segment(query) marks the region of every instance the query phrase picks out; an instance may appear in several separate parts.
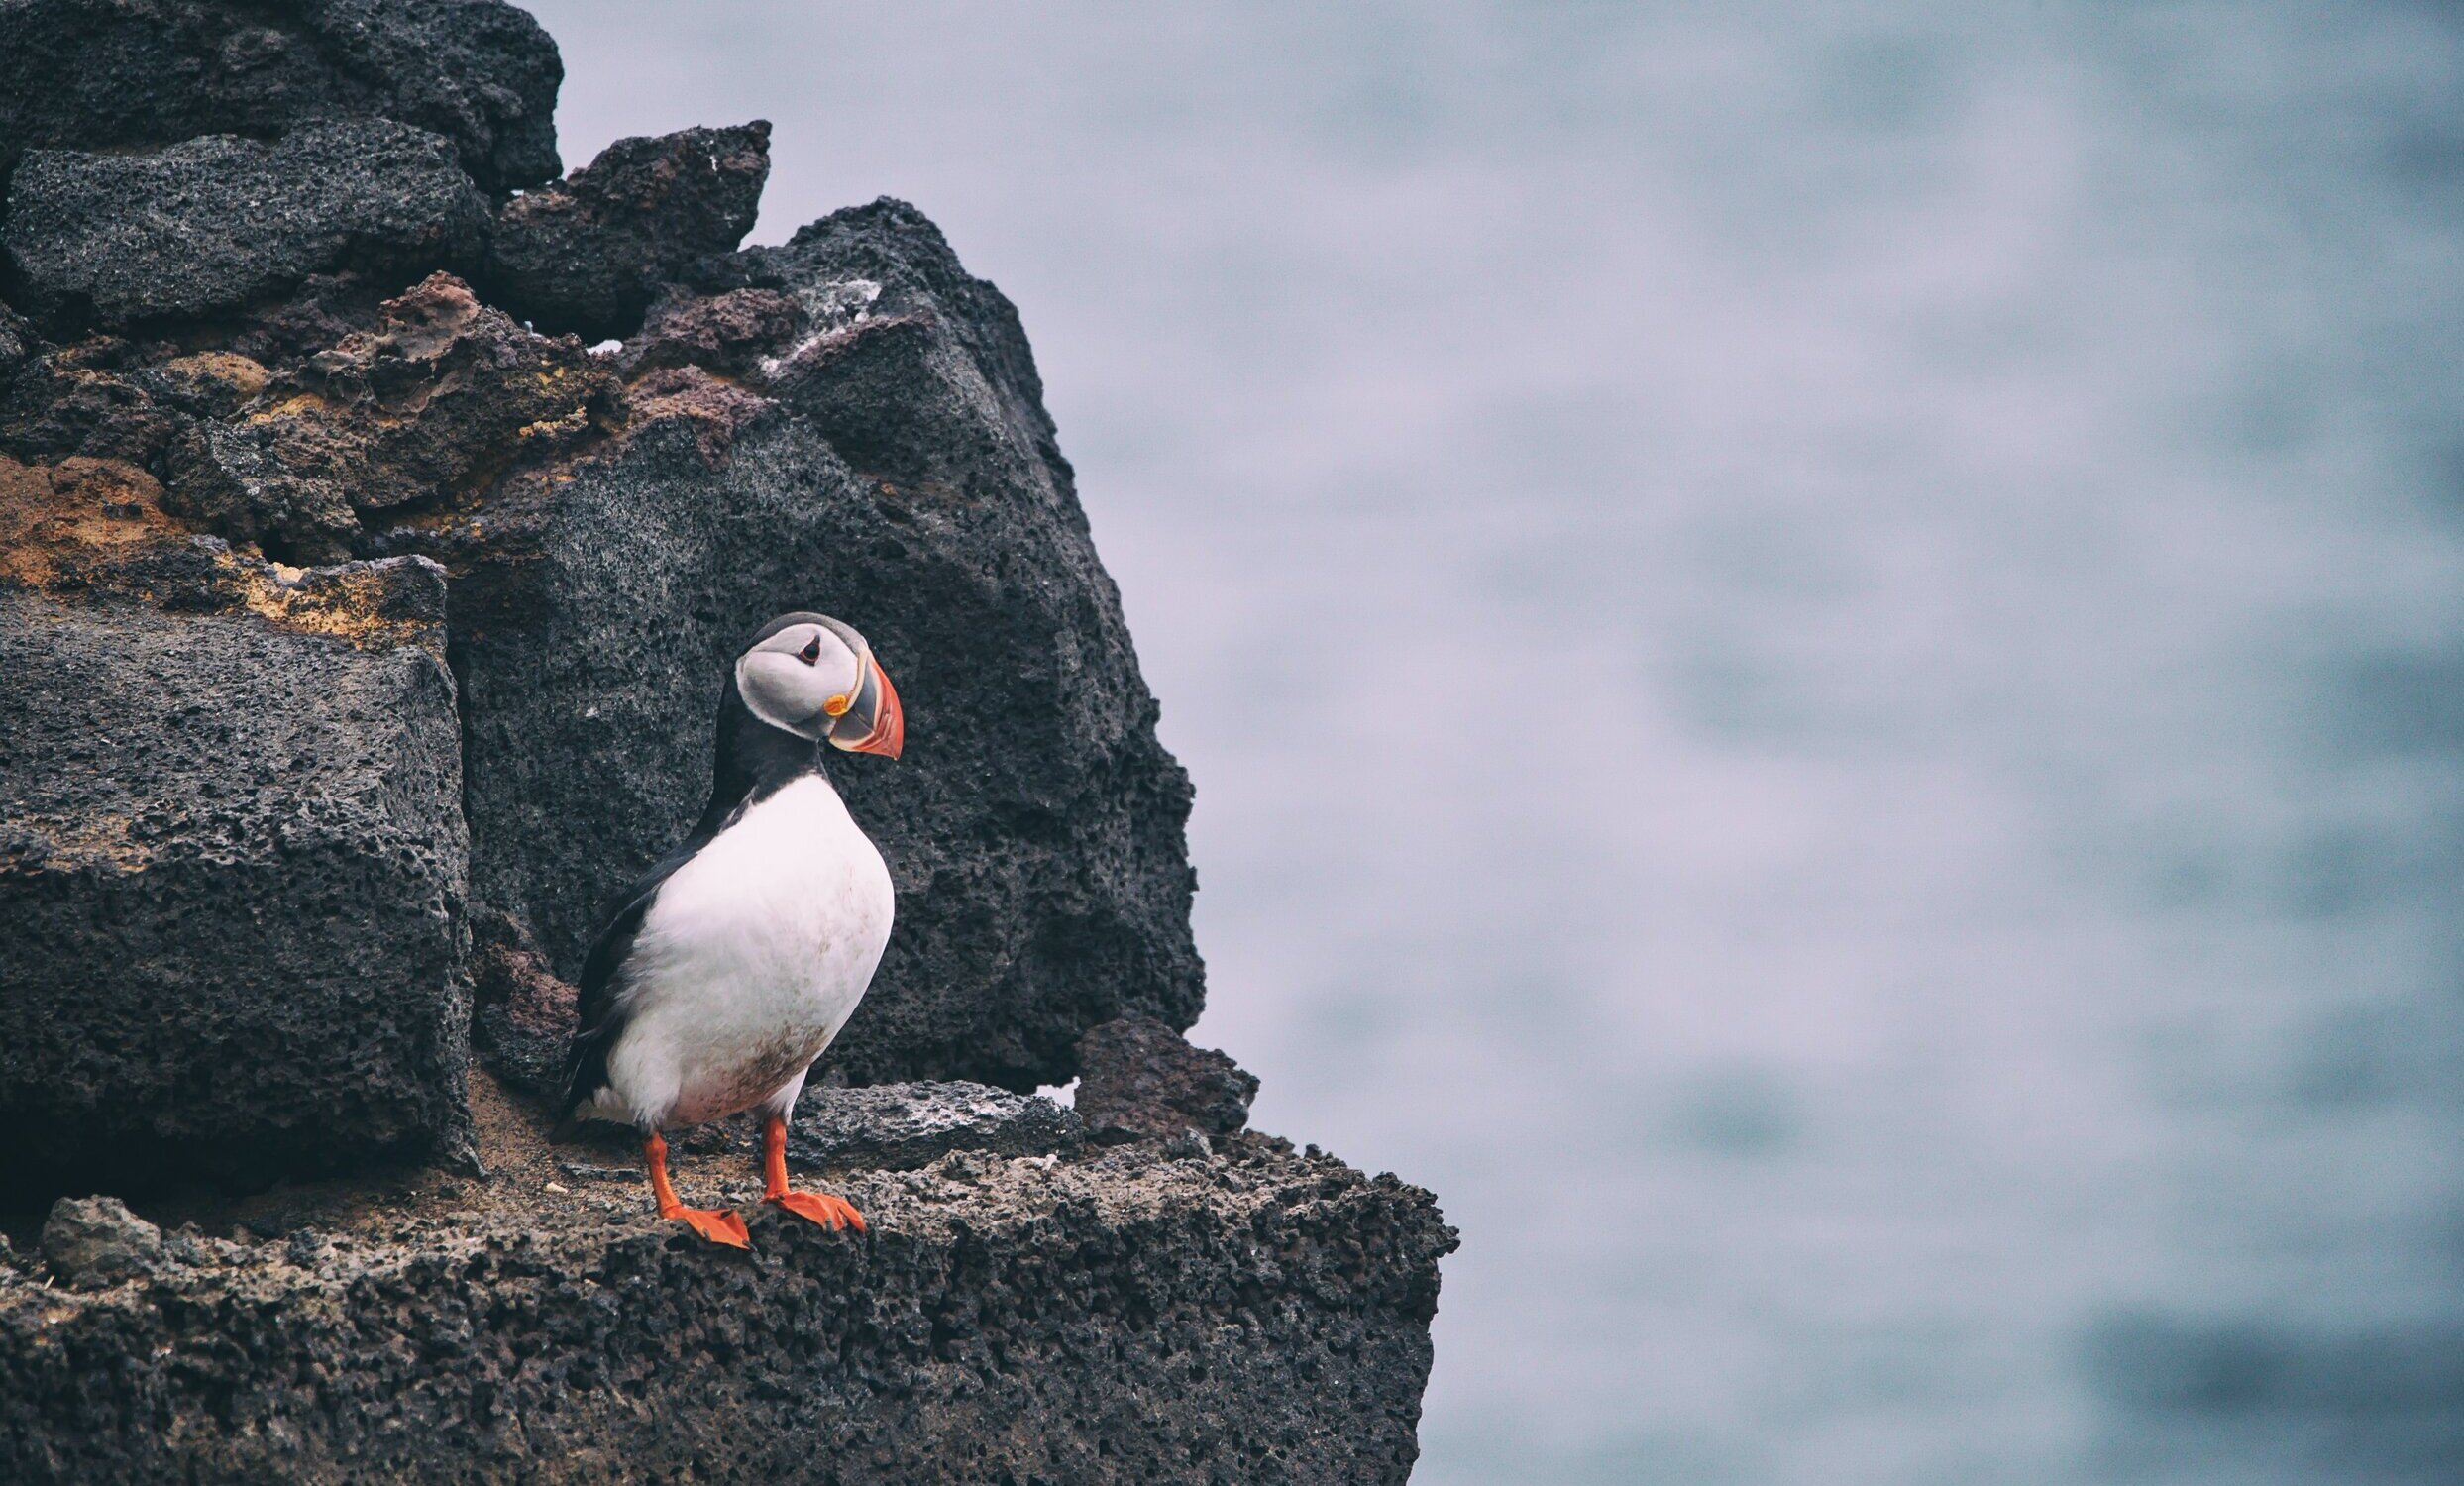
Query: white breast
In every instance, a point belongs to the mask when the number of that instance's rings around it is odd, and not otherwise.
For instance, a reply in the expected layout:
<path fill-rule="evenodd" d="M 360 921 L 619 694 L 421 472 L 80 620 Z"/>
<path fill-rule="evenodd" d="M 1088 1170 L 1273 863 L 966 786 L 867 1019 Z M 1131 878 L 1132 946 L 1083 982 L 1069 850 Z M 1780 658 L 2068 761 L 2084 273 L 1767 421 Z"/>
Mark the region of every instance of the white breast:
<path fill-rule="evenodd" d="M 721 1117 L 761 1103 L 796 1082 L 832 1040 L 863 996 L 889 938 L 895 898 L 887 867 L 827 782 L 817 775 L 798 780 L 752 807 L 664 882 L 644 919 L 621 975 L 617 1005 L 627 1023 L 608 1060 L 609 1087 L 598 1102 L 601 1113 L 653 1127 Z"/>

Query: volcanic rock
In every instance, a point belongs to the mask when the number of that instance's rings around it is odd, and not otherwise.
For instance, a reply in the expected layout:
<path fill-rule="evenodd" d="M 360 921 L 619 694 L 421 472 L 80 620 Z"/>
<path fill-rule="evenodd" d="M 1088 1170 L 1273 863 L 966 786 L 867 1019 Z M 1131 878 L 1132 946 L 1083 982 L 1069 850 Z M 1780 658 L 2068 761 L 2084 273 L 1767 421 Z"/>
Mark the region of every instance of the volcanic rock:
<path fill-rule="evenodd" d="M 158 402 L 190 417 L 232 419 L 245 404 L 265 390 L 272 376 L 268 368 L 245 355 L 224 351 L 210 351 L 173 358 L 140 373 L 140 379 Z"/>
<path fill-rule="evenodd" d="M 475 261 L 486 227 L 486 203 L 458 164 L 448 140 L 387 120 L 368 119 L 305 126 L 268 144 L 227 135 L 204 137 L 147 154 L 92 154 L 67 150 L 29 151 L 9 183 L 4 238 L 23 286 L 25 307 L 54 326 L 121 325 L 170 316 L 196 317 L 236 308 L 288 288 L 313 273 L 349 267 L 406 282 L 431 269 Z"/>
<path fill-rule="evenodd" d="M 317 354 L 297 379 L 245 419 L 192 427 L 168 460 L 174 509 L 204 521 L 232 541 L 254 541 L 286 560 L 333 561 L 367 548 L 366 523 L 399 507 L 438 501 L 498 474 L 517 461 L 548 458 L 611 421 L 618 396 L 614 373 L 595 365 L 575 339 L 535 336 L 496 310 L 482 308 L 461 281 L 439 273 L 383 306 L 381 324 Z"/>
<path fill-rule="evenodd" d="M 650 1216 L 646 1193 L 605 1182 L 554 1194 L 490 1152 L 499 1180 L 471 1186 L 449 1221 L 384 1205 L 268 1242 L 192 1239 L 199 1261 L 96 1293 L 58 1291 L 0 1266 L 0 1478 L 30 1486 L 153 1479 L 199 1483 L 490 1480 L 579 1483 L 729 1479 L 788 1483 L 1175 1482 L 1404 1483 L 1412 1465 L 1441 1255 L 1454 1244 L 1426 1192 L 1252 1136 L 1213 1159 L 1167 1160 L 1133 1146 L 1091 1160 L 955 1155 L 924 1171 L 862 1173 L 828 1183 L 866 1213 L 869 1233 L 834 1233 L 764 1208 L 753 1213 L 753 1253 L 713 1250 Z M 691 1161 L 677 1167 L 689 1201 L 750 1204 L 760 1190 L 750 1163 Z"/>
<path fill-rule="evenodd" d="M 545 1102 L 561 1093 L 568 1050 L 577 1022 L 578 991 L 559 977 L 514 920 L 484 908 L 474 916 L 472 1044 L 479 1059 L 506 1085 Z"/>
<path fill-rule="evenodd" d="M 789 1150 L 797 1159 L 814 1167 L 911 1169 L 925 1166 L 953 1151 L 982 1152 L 1005 1158 L 1074 1152 L 1084 1143 L 1084 1131 L 1075 1113 L 1039 1096 L 1015 1094 L 972 1083 L 917 1082 L 862 1088 L 807 1088 L 789 1131 Z"/>
<path fill-rule="evenodd" d="M 911 207 L 886 201 L 806 227 L 787 250 L 753 250 L 717 264 L 708 293 L 760 290 L 796 301 L 801 336 L 735 385 L 703 374 L 698 398 L 635 396 L 628 432 L 543 481 L 504 481 L 484 501 L 405 536 L 458 570 L 452 626 L 463 680 L 475 894 L 523 920 L 560 974 L 574 975 L 610 896 L 680 838 L 703 804 L 720 681 L 747 634 L 775 613 L 803 607 L 843 617 L 865 633 L 899 689 L 909 720 L 903 760 L 833 756 L 830 776 L 889 862 L 899 891 L 897 927 L 871 990 L 829 1057 L 856 1084 L 960 1077 L 1023 1091 L 1072 1077 L 1080 1032 L 1128 1011 L 1187 1025 L 1204 995 L 1188 919 L 1193 881 L 1182 842 L 1190 786 L 1155 738 L 1156 704 L 1140 679 L 1115 587 L 1095 555 L 1015 313 L 994 287 L 966 275 L 936 230 Z"/>
<path fill-rule="evenodd" d="M 672 289 L 650 309 L 640 333 L 622 349 L 628 367 L 644 371 L 692 366 L 739 377 L 754 372 L 762 360 L 788 349 L 805 317 L 795 297 L 773 289 L 739 289 L 708 296 Z"/>
<path fill-rule="evenodd" d="M 29 518 L 44 472 L 0 468 L 0 514 L 12 512 L 0 608 L 0 1192 L 144 1185 L 176 1177 L 239 1181 L 434 1152 L 465 1122 L 464 834 L 453 685 L 442 658 L 443 574 L 415 558 L 288 577 L 217 549 L 162 537 L 155 512 L 124 519 L 76 508 Z"/>
<path fill-rule="evenodd" d="M 1242 1129 L 1259 1082 L 1223 1052 L 1193 1047 L 1173 1027 L 1149 1017 L 1131 1015 L 1091 1028 L 1079 1043 L 1080 1079 L 1074 1104 L 1091 1136 L 1102 1141 L 1175 1137 L 1193 1129 L 1206 1136 L 1228 1135 Z"/>
<path fill-rule="evenodd" d="M 546 331 L 575 333 L 589 341 L 633 332 L 661 286 L 698 258 L 734 249 L 754 224 L 769 167 L 767 120 L 732 128 L 697 128 L 656 138 L 620 139 L 563 182 L 514 198 L 499 214 L 482 286 L 492 300 Z"/>
<path fill-rule="evenodd" d="M 24 353 L 13 367 L 0 366 L 0 453 L 34 463 L 80 455 L 150 465 L 177 437 L 182 425 L 175 413 L 155 401 L 133 362 L 136 349 L 119 337 L 95 336 L 66 347 L 50 346 L 28 332 Z"/>
<path fill-rule="evenodd" d="M 221 351 L 248 357 L 280 373 L 290 373 L 311 357 L 355 335 L 375 331 L 381 322 L 384 304 L 402 291 L 398 280 L 388 282 L 350 272 L 312 275 L 281 300 L 259 303 L 218 322 L 215 328 Z"/>
<path fill-rule="evenodd" d="M 302 122 L 369 114 L 419 127 L 450 140 L 462 167 L 490 192 L 532 185 L 558 174 L 553 113 L 563 70 L 554 44 L 529 14 L 499 0 L 289 0 L 273 5 L 221 0 L 0 0 L 0 184 L 28 147 L 110 149 L 164 145 L 208 134 L 273 135 Z"/>
<path fill-rule="evenodd" d="M 160 1229 L 131 1212 L 125 1204 L 116 1198 L 102 1196 L 86 1199 L 60 1198 L 54 1206 L 42 1232 L 41 1247 L 50 1269 L 77 1289 L 96 1288 L 147 1272 L 161 1260 L 163 1248 Z"/>

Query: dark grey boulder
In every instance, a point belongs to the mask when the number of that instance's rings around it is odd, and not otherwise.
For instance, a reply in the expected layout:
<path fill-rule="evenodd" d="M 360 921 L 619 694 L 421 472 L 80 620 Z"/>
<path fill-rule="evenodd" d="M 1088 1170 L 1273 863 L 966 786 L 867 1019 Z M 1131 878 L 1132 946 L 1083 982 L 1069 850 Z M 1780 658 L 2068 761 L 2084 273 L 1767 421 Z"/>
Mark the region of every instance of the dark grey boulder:
<path fill-rule="evenodd" d="M 419 560 L 354 565 L 291 579 L 205 548 L 175 547 L 117 568 L 49 570 L 73 602 L 23 587 L 0 587 L 0 1188 L 14 1197 L 191 1180 L 247 1182 L 448 1149 L 466 1125 L 465 848 L 453 685 L 442 658 L 443 574 Z M 152 604 L 95 591 L 113 581 L 153 593 Z"/>
<path fill-rule="evenodd" d="M 1070 1153 L 1084 1144 L 1084 1131 L 1075 1113 L 1039 1096 L 1016 1094 L 973 1083 L 919 1082 L 870 1087 L 806 1089 L 790 1129 L 790 1155 L 800 1162 L 822 1168 L 911 1169 L 925 1166 L 956 1150 L 1009 1158 Z"/>
<path fill-rule="evenodd" d="M 620 139 L 564 181 L 506 202 L 494 226 L 487 264 L 477 283 L 487 298 L 547 333 L 574 333 L 589 341 L 633 333 L 662 285 L 701 257 L 734 249 L 755 223 L 769 167 L 767 120 L 729 129 L 696 128 L 661 137 Z"/>
<path fill-rule="evenodd" d="M 1079 1043 L 1080 1078 L 1074 1105 L 1092 1137 L 1105 1142 L 1144 1138 L 1171 1139 L 1192 1130 L 1206 1136 L 1229 1135 L 1242 1129 L 1260 1082 L 1223 1052 L 1191 1046 L 1173 1027 L 1149 1017 L 1131 1015 L 1091 1028 Z"/>
<path fill-rule="evenodd" d="M 908 500 L 966 508 L 998 498 L 1014 521 L 1030 510 L 1068 529 L 1092 554 L 1070 468 L 1059 450 L 1025 336 L 1014 306 L 991 285 L 968 275 L 935 226 L 911 205 L 885 198 L 866 207 L 843 210 L 800 230 L 784 248 L 759 248 L 697 265 L 698 286 L 713 290 L 768 288 L 793 294 L 807 312 L 802 338 L 760 367 L 766 388 L 807 419 L 868 481 Z"/>
<path fill-rule="evenodd" d="M 528 186 L 558 174 L 553 113 L 563 70 L 554 43 L 527 13 L 500 0 L 286 0 L 276 5 L 228 0 L 0 0 L 0 183 L 29 147 L 103 149 L 163 145 L 207 134 L 272 135 L 304 121 L 370 114 L 417 126 L 450 140 L 464 168 L 489 191 Z"/>
<path fill-rule="evenodd" d="M 1203 1003 L 1202 970 L 1190 936 L 1186 776 L 1155 738 L 1156 711 L 1056 445 L 1017 315 L 993 287 L 967 276 L 931 224 L 906 205 L 884 202 L 807 227 L 788 250 L 753 250 L 709 266 L 702 287 L 714 296 L 754 288 L 795 300 L 803 320 L 737 383 L 671 367 L 635 383 L 626 435 L 538 482 L 508 482 L 461 519 L 403 531 L 401 540 L 457 568 L 452 630 L 464 691 L 475 895 L 523 920 L 560 974 L 573 976 L 610 895 L 678 840 L 706 798 L 713 717 L 725 667 L 752 628 L 790 608 L 833 613 L 864 631 L 901 692 L 908 718 L 905 758 L 832 757 L 830 775 L 888 859 L 899 891 L 897 927 L 870 993 L 828 1058 L 858 1084 L 960 1077 L 1021 1091 L 1071 1078 L 1081 1032 L 1128 1011 L 1187 1026 Z"/>
<path fill-rule="evenodd" d="M 406 283 L 437 267 L 465 265 L 477 259 L 486 228 L 486 203 L 457 162 L 450 143 L 436 135 L 378 118 L 304 126 L 270 143 L 218 134 L 139 155 L 39 149 L 25 156 L 9 184 L 4 239 L 18 273 L 25 307 L 54 326 L 120 325 L 233 310 L 295 285 L 312 274 L 347 268 Z"/>
<path fill-rule="evenodd" d="M 1249 1136 L 1214 1159 L 1164 1160 L 1137 1146 L 1090 1162 L 950 1158 L 927 1171 L 860 1173 L 829 1182 L 866 1213 L 868 1233 L 836 1233 L 759 1207 L 752 1163 L 678 1163 L 688 1193 L 749 1210 L 753 1252 L 716 1251 L 653 1218 L 636 1184 L 474 1182 L 453 1207 L 367 1204 L 358 1220 L 253 1242 L 195 1239 L 198 1260 L 137 1285 L 70 1293 L 0 1267 L 0 1478 L 19 1486 L 161 1480 L 202 1485 L 521 1481 L 551 1486 L 687 1480 L 907 1486 L 1009 1481 L 1403 1486 L 1412 1468 L 1442 1255 L 1455 1243 L 1427 1192 Z"/>
<path fill-rule="evenodd" d="M 158 1227 L 133 1214 L 118 1198 L 100 1196 L 84 1199 L 60 1198 L 54 1204 L 41 1233 L 41 1246 L 48 1268 L 76 1288 L 92 1288 L 145 1274 L 161 1261 L 164 1247 Z"/>

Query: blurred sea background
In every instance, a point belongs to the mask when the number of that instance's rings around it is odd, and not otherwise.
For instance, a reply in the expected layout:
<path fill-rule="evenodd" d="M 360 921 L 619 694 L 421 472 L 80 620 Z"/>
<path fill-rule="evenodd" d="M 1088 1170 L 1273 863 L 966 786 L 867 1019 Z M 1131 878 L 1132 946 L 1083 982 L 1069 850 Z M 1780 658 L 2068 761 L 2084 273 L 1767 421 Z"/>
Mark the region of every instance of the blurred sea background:
<path fill-rule="evenodd" d="M 854 5 L 536 0 L 569 67 L 559 122 L 569 166 L 616 137 L 767 116 L 779 126 L 759 242 L 883 192 L 915 201 L 1019 307 L 1174 749 L 1193 771 L 1209 1010 L 1194 1034 L 1264 1077 L 1254 1122 L 1436 1189 L 1464 1245 L 1446 1264 L 1420 1486 L 1513 1483 L 2451 1483 L 2464 1479 L 2464 13 L 2432 3 Z"/>

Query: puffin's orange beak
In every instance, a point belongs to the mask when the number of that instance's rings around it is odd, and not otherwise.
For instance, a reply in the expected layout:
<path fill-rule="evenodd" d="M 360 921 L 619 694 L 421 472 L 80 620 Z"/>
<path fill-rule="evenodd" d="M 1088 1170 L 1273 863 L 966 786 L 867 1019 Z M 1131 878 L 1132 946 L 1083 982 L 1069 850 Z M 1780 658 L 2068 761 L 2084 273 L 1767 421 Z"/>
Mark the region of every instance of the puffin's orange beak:
<path fill-rule="evenodd" d="M 885 672 L 868 654 L 865 659 L 866 673 L 855 698 L 833 727 L 829 736 L 832 744 L 843 751 L 876 754 L 897 760 L 903 747 L 904 729 L 903 715 L 897 693 Z"/>

